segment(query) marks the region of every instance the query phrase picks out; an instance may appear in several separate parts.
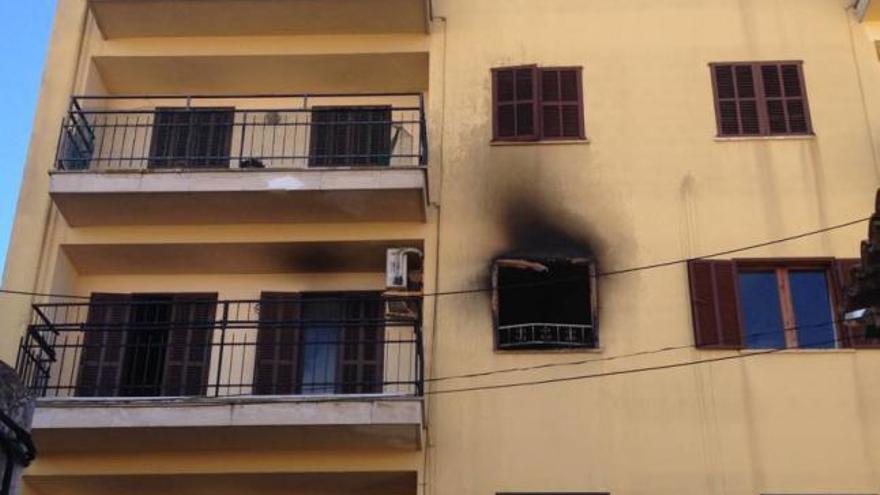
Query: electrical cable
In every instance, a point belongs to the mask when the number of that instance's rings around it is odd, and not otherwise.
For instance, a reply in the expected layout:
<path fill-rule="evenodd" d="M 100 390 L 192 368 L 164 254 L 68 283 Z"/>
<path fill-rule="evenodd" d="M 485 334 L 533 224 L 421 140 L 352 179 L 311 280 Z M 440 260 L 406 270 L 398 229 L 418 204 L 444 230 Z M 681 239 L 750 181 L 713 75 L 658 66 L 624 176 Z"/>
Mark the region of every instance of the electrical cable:
<path fill-rule="evenodd" d="M 868 221 L 872 217 L 866 217 L 814 230 L 780 238 L 691 258 L 684 258 L 597 273 L 596 278 L 605 277 L 672 266 L 686 263 L 690 261 L 718 257 L 791 241 L 847 227 Z M 90 296 L 36 292 L 6 289 L 0 289 L 0 294 L 22 295 L 89 300 Z M 487 292 L 492 292 L 494 288 L 483 288 L 465 289 L 424 293 L 418 296 L 422 298 L 435 297 Z M 538 282 L 505 285 L 504 289 L 512 289 L 528 287 L 536 287 L 582 280 L 582 276 L 568 279 L 562 278 Z"/>

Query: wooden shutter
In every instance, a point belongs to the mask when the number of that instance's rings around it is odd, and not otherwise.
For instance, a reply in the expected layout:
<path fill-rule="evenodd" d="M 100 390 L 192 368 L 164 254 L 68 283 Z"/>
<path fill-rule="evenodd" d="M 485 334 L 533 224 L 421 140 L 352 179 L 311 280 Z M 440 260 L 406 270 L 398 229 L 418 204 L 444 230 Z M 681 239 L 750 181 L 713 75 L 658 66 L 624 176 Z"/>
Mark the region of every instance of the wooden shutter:
<path fill-rule="evenodd" d="M 801 62 L 774 62 L 764 63 L 711 64 L 712 70 L 718 132 L 719 136 L 779 135 L 800 135 L 812 133 Z"/>
<path fill-rule="evenodd" d="M 719 136 L 761 135 L 762 131 L 760 123 L 759 108 L 758 82 L 754 67 L 750 64 L 713 64 L 712 69 L 717 123 Z"/>
<path fill-rule="evenodd" d="M 176 294 L 173 299 L 171 323 L 167 340 L 164 370 L 162 378 L 162 396 L 192 396 L 205 395 L 210 361 L 210 353 L 216 309 L 217 294 Z"/>
<path fill-rule="evenodd" d="M 301 344 L 301 310 L 300 295 L 296 293 L 285 293 L 265 292 L 261 294 L 259 324 L 257 336 L 254 376 L 254 395 L 297 394 L 299 387 L 299 367 Z"/>
<path fill-rule="evenodd" d="M 493 85 L 493 139 L 497 141 L 522 141 L 537 140 L 539 136 L 539 103 L 538 70 L 536 66 L 527 66 L 492 69 Z"/>
<path fill-rule="evenodd" d="M 582 70 L 579 66 L 570 68 L 540 68 L 541 122 L 541 139 L 585 139 L 583 120 Z"/>
<path fill-rule="evenodd" d="M 150 158 L 148 162 L 148 168 L 172 168 L 185 167 L 187 154 L 189 130 L 191 114 L 185 107 L 159 107 L 155 111 L 152 130 L 150 150 Z"/>
<path fill-rule="evenodd" d="M 372 107 L 317 107 L 312 111 L 309 166 L 356 165 L 386 165 L 390 164 L 391 144 L 391 129 L 392 111 L 390 106 Z"/>
<path fill-rule="evenodd" d="M 384 309 L 380 294 L 376 293 L 346 301 L 344 316 L 345 321 L 342 334 L 343 342 L 339 349 L 339 375 L 337 389 L 339 393 L 381 393 L 384 375 L 383 369 L 384 355 L 384 326 L 380 323 Z"/>
<path fill-rule="evenodd" d="M 131 296 L 123 294 L 110 294 L 96 293 L 91 295 L 91 302 L 84 327 L 83 347 L 80 359 L 77 381 L 76 396 L 114 397 L 118 396 L 126 351 L 127 324 L 129 319 Z"/>
<path fill-rule="evenodd" d="M 772 135 L 790 135 L 807 134 L 811 132 L 805 92 L 803 81 L 802 67 L 800 63 L 760 64 L 760 74 L 766 114 L 765 133 Z"/>
<path fill-rule="evenodd" d="M 740 316 L 735 264 L 731 261 L 721 260 L 690 260 L 688 264 L 689 281 L 693 321 L 696 345 L 702 348 L 737 349 L 742 347 L 742 328 Z"/>
<path fill-rule="evenodd" d="M 191 110 L 191 128 L 189 136 L 188 154 L 191 158 L 188 162 L 190 167 L 199 168 L 228 168 L 231 149 L 231 139 L 234 116 L 234 108 L 196 108 Z"/>
<path fill-rule="evenodd" d="M 836 301 L 836 316 L 839 321 L 836 326 L 840 329 L 839 336 L 841 347 L 863 348 L 880 348 L 880 338 L 869 338 L 865 336 L 866 326 L 862 324 L 852 323 L 843 323 L 846 311 L 852 308 L 847 308 L 847 296 L 852 280 L 852 269 L 860 265 L 861 260 L 856 258 L 835 259 L 833 278 L 836 283 L 835 297 Z"/>

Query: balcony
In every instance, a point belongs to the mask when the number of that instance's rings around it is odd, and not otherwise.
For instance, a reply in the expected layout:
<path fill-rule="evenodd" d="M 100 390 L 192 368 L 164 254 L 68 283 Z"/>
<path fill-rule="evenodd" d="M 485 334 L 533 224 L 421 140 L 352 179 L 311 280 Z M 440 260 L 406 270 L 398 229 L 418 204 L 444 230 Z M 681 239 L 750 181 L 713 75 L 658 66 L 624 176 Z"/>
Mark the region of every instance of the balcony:
<path fill-rule="evenodd" d="M 148 2 L 133 0 L 88 0 L 88 4 L 103 35 L 108 38 L 179 36 L 289 35 L 342 34 L 427 33 L 429 11 L 428 0 L 156 0 Z"/>
<path fill-rule="evenodd" d="M 214 294 L 95 294 L 89 303 L 34 304 L 33 320 L 21 342 L 16 370 L 40 401 L 34 421 L 34 432 L 43 449 L 68 448 L 87 434 L 90 444 L 106 436 L 107 445 L 149 445 L 161 448 L 198 444 L 206 448 L 246 447 L 256 438 L 282 442 L 293 448 L 362 447 L 413 449 L 420 447 L 423 362 L 419 299 L 389 298 L 376 293 L 263 293 L 260 300 L 217 300 Z M 156 435 L 157 428 L 176 435 Z M 219 428 L 223 435 L 205 436 Z"/>
<path fill-rule="evenodd" d="M 62 124 L 54 169 L 50 181 L 50 194 L 70 226 L 119 225 L 385 221 L 421 222 L 425 220 L 427 143 L 423 95 L 414 93 L 358 95 L 291 95 L 75 97 Z"/>

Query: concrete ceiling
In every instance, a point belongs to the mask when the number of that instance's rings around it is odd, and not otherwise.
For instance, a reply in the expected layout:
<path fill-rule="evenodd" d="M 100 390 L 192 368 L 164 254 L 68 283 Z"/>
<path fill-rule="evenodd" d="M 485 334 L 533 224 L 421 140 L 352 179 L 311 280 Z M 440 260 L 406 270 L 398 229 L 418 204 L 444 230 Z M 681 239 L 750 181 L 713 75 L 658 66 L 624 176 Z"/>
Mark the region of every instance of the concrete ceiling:
<path fill-rule="evenodd" d="M 145 244 L 87 244 L 63 245 L 62 249 L 79 275 L 140 274 L 210 274 L 215 273 L 244 274 L 299 273 L 371 273 L 384 272 L 386 249 L 394 247 L 422 247 L 422 240 L 395 240 L 389 241 L 274 242 L 266 243 L 167 243 Z"/>
<path fill-rule="evenodd" d="M 415 472 L 345 472 L 339 473 L 280 473 L 236 474 L 162 475 L 118 475 L 104 476 L 94 475 L 72 476 L 31 476 L 26 479 L 27 484 L 43 495 L 148 495 L 162 494 L 169 495 L 288 495 L 292 494 L 311 495 L 416 495 L 417 477 Z"/>
<path fill-rule="evenodd" d="M 247 35 L 397 33 L 427 33 L 429 9 L 428 0 L 89 0 L 89 4 L 103 35 L 108 38 L 173 36 L 224 36 Z"/>

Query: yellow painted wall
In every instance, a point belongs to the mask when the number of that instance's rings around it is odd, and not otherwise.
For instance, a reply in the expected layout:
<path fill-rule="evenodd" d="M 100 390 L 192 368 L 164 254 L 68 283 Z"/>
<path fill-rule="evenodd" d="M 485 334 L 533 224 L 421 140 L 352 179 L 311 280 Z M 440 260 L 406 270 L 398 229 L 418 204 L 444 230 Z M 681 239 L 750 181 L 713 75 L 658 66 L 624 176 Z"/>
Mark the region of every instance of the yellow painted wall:
<path fill-rule="evenodd" d="M 288 287 L 287 276 L 80 276 L 57 255 L 62 243 L 279 240 L 424 238 L 428 292 L 486 287 L 492 257 L 518 248 L 514 230 L 524 222 L 591 246 L 603 271 L 703 255 L 866 217 L 880 180 L 880 78 L 873 26 L 856 22 L 846 0 L 435 0 L 430 36 L 384 35 L 129 39 L 104 40 L 88 21 L 82 58 L 76 63 L 84 8 L 82 0 L 60 1 L 4 284 L 10 288 L 75 291 L 218 287 L 225 294 L 256 294 L 259 289 Z M 369 89 L 396 84 L 429 90 L 431 198 L 442 206 L 424 227 L 380 225 L 106 227 L 71 230 L 50 206 L 46 184 L 59 124 L 71 92 L 140 89 L 149 82 L 127 69 L 171 71 L 193 61 L 229 62 L 229 75 L 256 63 L 248 57 L 331 55 L 358 62 L 349 69 L 364 69 L 367 55 L 394 55 L 391 60 L 410 61 L 404 78 L 370 78 Z M 682 368 L 536 386 L 428 396 L 427 472 L 421 473 L 426 493 L 490 494 L 503 491 L 610 491 L 616 494 L 876 493 L 880 487 L 880 351 L 787 351 Z M 493 351 L 489 294 L 446 295 L 425 304 L 430 371 L 433 377 L 593 358 L 590 364 L 431 383 L 432 391 L 615 371 L 733 355 L 689 348 L 693 341 L 685 267 L 680 265 L 602 278 L 599 283 L 600 352 L 502 353 Z M 803 59 L 815 138 L 716 140 L 709 62 Z M 491 146 L 491 67 L 529 64 L 583 66 L 587 143 Z M 865 232 L 864 224 L 743 253 L 738 257 L 817 256 L 855 257 Z M 52 456 L 35 464 L 34 475 L 49 476 L 75 472 L 131 474 L 143 472 L 142 458 Z M 405 454 L 403 462 L 359 453 L 356 459 L 298 453 L 271 457 L 267 470 L 299 463 L 314 471 L 349 465 L 420 470 L 422 453 Z M 218 453 L 206 456 L 152 455 L 159 472 L 249 471 L 257 461 Z M 29 315 L 27 297 L 0 298 L 0 357 L 10 359 Z M 378 275 L 348 274 L 329 280 L 297 275 L 291 287 L 355 288 L 380 283 Z M 193 92 L 206 83 L 196 73 L 161 86 Z M 261 82 L 230 77 L 225 83 L 232 93 Z M 608 358 L 673 346 L 681 349 L 615 359 Z M 321 89 L 318 77 L 292 91 Z M 336 80 L 325 87 L 338 89 L 352 82 Z M 331 74 L 335 61 L 317 63 Z M 280 71 L 263 81 L 278 85 Z M 430 326 L 436 301 L 437 323 Z"/>
<path fill-rule="evenodd" d="M 439 286 L 442 292 L 487 284 L 491 258 L 517 248 L 517 225 L 536 226 L 593 247 L 601 272 L 702 255 L 867 217 L 880 177 L 872 146 L 876 144 L 870 95 L 878 86 L 876 55 L 862 25 L 855 24 L 844 0 L 678 0 L 674 1 L 482 0 L 436 0 L 434 36 L 445 36 L 445 92 Z M 880 490 L 880 355 L 875 351 L 791 351 L 684 368 L 537 386 L 430 396 L 429 490 L 436 494 L 460 493 L 609 491 L 616 494 L 874 493 Z M 614 356 L 694 344 L 685 266 L 679 265 L 599 279 L 600 353 L 493 352 L 490 298 L 486 293 L 440 298 L 432 377 L 594 358 L 590 364 L 433 383 L 433 391 L 592 374 L 724 356 L 730 353 L 684 349 L 610 360 Z M 709 62 L 803 59 L 815 138 L 717 140 Z M 525 64 L 583 67 L 587 143 L 491 146 L 491 68 Z M 738 257 L 791 256 L 855 257 L 866 230 L 864 223 L 827 234 L 742 253 Z"/>

